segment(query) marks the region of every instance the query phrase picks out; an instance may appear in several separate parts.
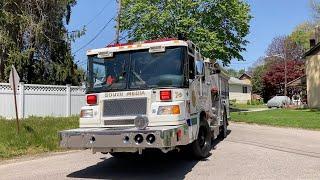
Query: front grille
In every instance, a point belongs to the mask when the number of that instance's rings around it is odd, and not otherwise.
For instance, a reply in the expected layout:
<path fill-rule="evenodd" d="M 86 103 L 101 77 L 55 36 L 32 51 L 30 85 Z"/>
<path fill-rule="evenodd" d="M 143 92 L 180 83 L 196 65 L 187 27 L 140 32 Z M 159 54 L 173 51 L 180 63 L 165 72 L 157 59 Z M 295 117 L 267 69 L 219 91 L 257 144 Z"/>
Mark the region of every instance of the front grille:
<path fill-rule="evenodd" d="M 104 121 L 104 125 L 134 125 L 134 120 L 132 119 L 121 120 L 123 119 L 119 120 L 106 120 Z"/>
<path fill-rule="evenodd" d="M 103 116 L 105 117 L 112 116 L 128 116 L 145 115 L 146 113 L 147 102 L 147 98 L 138 98 L 134 99 L 124 99 L 108 100 L 104 100 Z"/>

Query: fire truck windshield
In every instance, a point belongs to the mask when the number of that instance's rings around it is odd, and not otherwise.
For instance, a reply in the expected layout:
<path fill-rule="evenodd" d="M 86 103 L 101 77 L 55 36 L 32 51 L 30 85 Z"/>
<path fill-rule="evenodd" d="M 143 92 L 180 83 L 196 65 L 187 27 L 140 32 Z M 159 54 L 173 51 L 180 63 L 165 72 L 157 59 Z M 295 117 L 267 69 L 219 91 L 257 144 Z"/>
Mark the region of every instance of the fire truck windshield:
<path fill-rule="evenodd" d="M 89 56 L 88 67 L 88 83 L 87 92 L 97 92 L 116 91 L 138 89 L 173 87 L 182 87 L 184 83 L 183 63 L 184 63 L 186 47 L 168 47 L 165 52 L 157 53 L 150 53 L 148 49 L 136 51 L 130 51 L 114 53 L 112 58 L 99 58 L 96 56 Z"/>

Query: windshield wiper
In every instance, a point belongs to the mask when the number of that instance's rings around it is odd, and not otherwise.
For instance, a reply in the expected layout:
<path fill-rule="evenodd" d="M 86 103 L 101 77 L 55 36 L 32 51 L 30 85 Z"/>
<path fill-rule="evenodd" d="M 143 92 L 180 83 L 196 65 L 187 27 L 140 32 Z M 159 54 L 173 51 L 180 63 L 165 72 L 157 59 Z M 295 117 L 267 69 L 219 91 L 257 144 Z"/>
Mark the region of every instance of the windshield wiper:
<path fill-rule="evenodd" d="M 135 71 L 131 72 L 137 77 L 137 79 L 145 85 L 146 85 L 146 82 L 142 79 L 140 75 L 138 75 Z"/>
<path fill-rule="evenodd" d="M 148 86 L 146 82 L 141 78 L 141 76 L 134 71 L 132 71 L 132 72 L 137 79 L 141 82 L 142 82 L 144 87 L 142 88 L 148 88 Z"/>

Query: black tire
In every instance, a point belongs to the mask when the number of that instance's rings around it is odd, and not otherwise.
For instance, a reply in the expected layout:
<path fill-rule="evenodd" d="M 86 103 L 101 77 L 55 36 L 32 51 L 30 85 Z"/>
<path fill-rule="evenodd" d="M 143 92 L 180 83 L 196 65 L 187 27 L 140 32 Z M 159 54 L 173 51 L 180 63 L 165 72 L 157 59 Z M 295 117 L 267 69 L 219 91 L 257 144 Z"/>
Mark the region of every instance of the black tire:
<path fill-rule="evenodd" d="M 221 130 L 219 136 L 219 138 L 223 139 L 227 137 L 228 133 L 227 135 L 228 132 L 227 125 L 228 127 L 227 116 L 225 112 L 223 114 L 223 125 L 221 126 Z"/>
<path fill-rule="evenodd" d="M 212 147 L 211 140 L 211 136 L 210 129 L 208 124 L 205 120 L 201 120 L 199 130 L 198 137 L 191 145 L 191 149 L 193 154 L 196 159 L 200 159 L 207 158 L 210 154 L 211 149 Z"/>

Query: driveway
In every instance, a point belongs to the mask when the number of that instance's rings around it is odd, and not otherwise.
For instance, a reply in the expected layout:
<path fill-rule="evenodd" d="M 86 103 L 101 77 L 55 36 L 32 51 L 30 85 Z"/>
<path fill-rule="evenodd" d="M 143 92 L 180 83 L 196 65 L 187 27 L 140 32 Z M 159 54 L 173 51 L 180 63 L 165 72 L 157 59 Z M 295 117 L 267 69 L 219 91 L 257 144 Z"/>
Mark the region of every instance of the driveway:
<path fill-rule="evenodd" d="M 133 160 L 127 160 L 114 158 L 108 155 L 97 154 L 92 155 L 90 151 L 79 151 L 39 158 L 32 160 L 21 160 L 0 165 L 0 179 L 76 179 L 80 178 L 91 179 L 320 179 L 320 132 L 294 129 L 288 129 L 242 124 L 236 124 L 232 123 L 228 128 L 231 130 L 229 136 L 223 142 L 216 141 L 215 148 L 211 151 L 212 155 L 208 159 L 201 161 L 194 161 L 175 153 L 166 156 L 160 153 L 155 153 L 150 156 Z"/>

